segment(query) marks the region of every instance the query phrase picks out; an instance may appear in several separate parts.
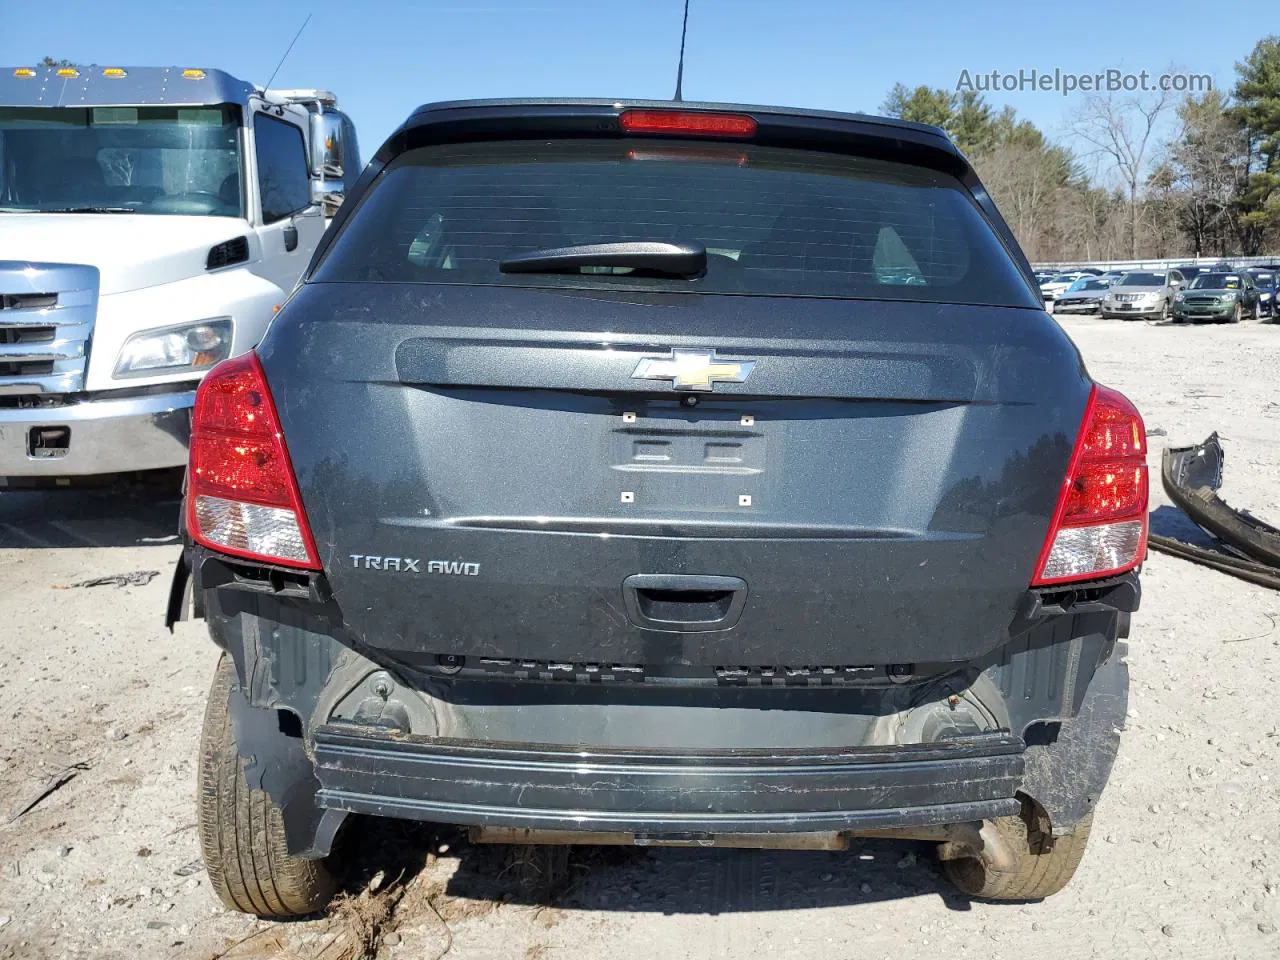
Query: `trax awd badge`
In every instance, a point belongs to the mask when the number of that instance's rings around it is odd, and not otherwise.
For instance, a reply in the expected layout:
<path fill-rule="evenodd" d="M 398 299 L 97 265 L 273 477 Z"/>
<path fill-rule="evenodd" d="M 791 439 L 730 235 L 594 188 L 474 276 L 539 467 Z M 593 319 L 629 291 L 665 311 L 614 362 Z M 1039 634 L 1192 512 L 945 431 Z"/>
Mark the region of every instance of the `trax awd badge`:
<path fill-rule="evenodd" d="M 431 560 L 424 562 L 418 558 L 386 557 L 354 554 L 350 555 L 354 568 L 389 572 L 416 573 L 463 576 L 479 576 L 481 564 L 472 562 Z"/>
<path fill-rule="evenodd" d="M 631 376 L 636 379 L 670 380 L 676 390 L 710 390 L 715 382 L 744 383 L 755 366 L 755 361 L 733 361 L 717 358 L 715 350 L 673 349 L 669 357 L 641 359 Z"/>

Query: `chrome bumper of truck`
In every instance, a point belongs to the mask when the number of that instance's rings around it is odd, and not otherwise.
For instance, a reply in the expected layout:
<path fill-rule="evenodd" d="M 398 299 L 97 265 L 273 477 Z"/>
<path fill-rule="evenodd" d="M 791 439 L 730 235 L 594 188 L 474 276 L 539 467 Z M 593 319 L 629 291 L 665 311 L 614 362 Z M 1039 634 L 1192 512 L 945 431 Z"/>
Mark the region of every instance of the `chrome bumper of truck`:
<path fill-rule="evenodd" d="M 63 405 L 20 407 L 0 407 L 0 478 L 76 477 L 178 467 L 186 463 L 194 389 L 177 392 L 120 398 L 107 396 Z"/>

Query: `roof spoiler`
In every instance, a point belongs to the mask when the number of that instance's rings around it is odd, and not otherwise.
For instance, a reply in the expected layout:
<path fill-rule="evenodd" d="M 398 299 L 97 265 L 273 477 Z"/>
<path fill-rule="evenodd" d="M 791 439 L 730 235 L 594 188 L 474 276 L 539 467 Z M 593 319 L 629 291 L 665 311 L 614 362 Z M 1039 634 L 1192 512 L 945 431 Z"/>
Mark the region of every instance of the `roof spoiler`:
<path fill-rule="evenodd" d="M 542 99 L 538 100 L 487 100 L 446 102 L 421 106 L 380 148 L 373 159 L 384 164 L 402 151 L 427 144 L 485 139 L 559 136 L 613 138 L 627 136 L 619 117 L 629 110 L 673 110 L 748 115 L 756 122 L 755 133 L 743 140 L 769 146 L 791 146 L 899 160 L 961 176 L 971 173 L 969 165 L 946 134 L 938 128 L 906 121 L 852 114 L 748 105 L 655 101 L 577 100 Z"/>

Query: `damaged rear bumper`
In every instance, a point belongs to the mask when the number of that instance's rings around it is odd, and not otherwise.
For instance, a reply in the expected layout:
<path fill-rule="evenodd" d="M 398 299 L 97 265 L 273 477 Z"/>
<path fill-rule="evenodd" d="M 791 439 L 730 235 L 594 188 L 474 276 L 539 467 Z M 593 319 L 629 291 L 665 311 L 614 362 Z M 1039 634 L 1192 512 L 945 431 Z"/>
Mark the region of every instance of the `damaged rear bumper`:
<path fill-rule="evenodd" d="M 1237 552 L 1253 561 L 1280 570 L 1280 530 L 1242 511 L 1232 508 L 1216 493 L 1222 484 L 1224 453 L 1220 439 L 1215 431 L 1203 443 L 1191 446 L 1165 449 L 1162 461 L 1162 483 L 1170 499 L 1198 525 Z"/>
<path fill-rule="evenodd" d="M 977 661 L 911 665 L 839 679 L 815 668 L 792 677 L 658 676 L 627 680 L 627 671 L 539 670 L 532 663 L 501 667 L 407 664 L 366 648 L 346 634 L 322 576 L 235 564 L 193 548 L 198 615 L 206 617 L 214 640 L 232 655 L 241 681 L 232 714 L 251 786 L 265 789 L 283 805 L 290 853 L 326 857 L 341 823 L 351 813 L 456 824 L 488 831 L 586 837 L 630 837 L 634 843 L 811 844 L 834 850 L 851 835 L 878 832 L 954 841 L 954 829 L 1017 812 L 1028 797 L 1046 811 L 1054 834 L 1067 833 L 1093 808 L 1109 776 L 1126 710 L 1127 684 L 1123 637 L 1139 594 L 1134 574 L 1069 589 L 1030 591 L 1005 643 Z"/>
<path fill-rule="evenodd" d="M 391 737 L 349 727 L 327 726 L 314 733 L 318 802 L 325 809 L 474 826 L 629 833 L 639 835 L 837 832 L 957 823 L 1017 813 L 1020 803 L 1013 797 L 1023 777 L 1022 741 L 999 733 L 962 742 L 875 747 L 837 751 L 622 751 L 545 745 L 503 745 L 413 737 Z"/>

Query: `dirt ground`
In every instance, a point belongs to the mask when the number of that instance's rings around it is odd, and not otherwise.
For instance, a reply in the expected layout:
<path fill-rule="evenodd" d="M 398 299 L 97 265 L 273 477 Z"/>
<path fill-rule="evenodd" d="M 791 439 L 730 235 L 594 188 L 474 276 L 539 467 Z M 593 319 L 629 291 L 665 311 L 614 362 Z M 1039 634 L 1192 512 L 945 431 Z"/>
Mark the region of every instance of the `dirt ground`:
<path fill-rule="evenodd" d="M 846 854 L 660 850 L 575 850 L 565 884 L 529 891 L 502 849 L 470 847 L 456 835 L 368 822 L 351 840 L 358 853 L 347 903 L 318 921 L 270 925 L 222 910 L 201 870 L 194 821 L 194 764 L 201 714 L 216 655 L 198 622 L 169 635 L 160 622 L 175 557 L 175 500 L 113 494 L 36 495 L 0 492 L 0 958 L 109 957 L 472 958 L 607 960 L 701 957 L 892 958 L 1280 957 L 1280 625 L 1280 595 L 1164 555 L 1152 554 L 1143 574 L 1144 600 L 1130 639 L 1131 707 L 1120 758 L 1097 815 L 1093 841 L 1075 881 L 1062 894 L 1036 905 L 974 905 L 951 893 L 925 845 L 865 841 Z M 1151 435 L 1153 478 L 1165 443 L 1189 443 L 1219 430 L 1227 450 L 1225 498 L 1280 521 L 1280 325 L 1182 326 L 1066 319 L 1094 377 L 1125 391 L 1143 409 Z M 1198 535 L 1168 503 L 1155 479 L 1153 527 L 1159 532 Z M 73 777 L 13 823 L 4 823 L 52 772 Z M 146 585 L 73 587 L 88 577 L 158 571 Z"/>

